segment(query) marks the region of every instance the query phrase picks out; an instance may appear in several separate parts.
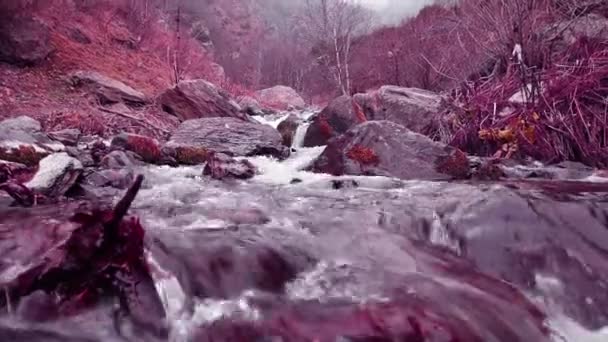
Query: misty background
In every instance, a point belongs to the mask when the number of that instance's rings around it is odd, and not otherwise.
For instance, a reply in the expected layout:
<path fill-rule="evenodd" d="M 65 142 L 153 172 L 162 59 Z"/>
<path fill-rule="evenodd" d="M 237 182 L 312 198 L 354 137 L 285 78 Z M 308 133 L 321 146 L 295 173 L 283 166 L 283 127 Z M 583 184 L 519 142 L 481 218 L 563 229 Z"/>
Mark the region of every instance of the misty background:
<path fill-rule="evenodd" d="M 354 0 L 362 5 L 371 9 L 377 14 L 377 24 L 386 25 L 392 25 L 399 24 L 403 19 L 414 16 L 423 8 L 428 5 L 432 4 L 435 0 Z"/>

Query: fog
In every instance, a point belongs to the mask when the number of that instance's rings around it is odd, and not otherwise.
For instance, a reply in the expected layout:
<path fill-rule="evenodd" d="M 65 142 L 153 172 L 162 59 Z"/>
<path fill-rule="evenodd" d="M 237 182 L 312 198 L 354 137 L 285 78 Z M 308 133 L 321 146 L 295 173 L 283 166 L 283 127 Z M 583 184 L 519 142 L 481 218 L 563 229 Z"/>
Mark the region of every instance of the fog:
<path fill-rule="evenodd" d="M 434 2 L 436 0 L 353 0 L 353 2 L 357 2 L 375 11 L 378 15 L 378 20 L 380 24 L 390 25 L 393 24 L 397 24 L 405 18 L 416 15 L 422 8 Z"/>

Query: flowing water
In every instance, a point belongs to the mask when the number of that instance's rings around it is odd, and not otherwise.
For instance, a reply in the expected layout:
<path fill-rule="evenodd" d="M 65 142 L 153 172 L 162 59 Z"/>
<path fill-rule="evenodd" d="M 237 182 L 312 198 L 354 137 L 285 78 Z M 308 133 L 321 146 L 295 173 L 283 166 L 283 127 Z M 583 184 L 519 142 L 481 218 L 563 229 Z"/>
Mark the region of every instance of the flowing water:
<path fill-rule="evenodd" d="M 145 175 L 145 182 L 131 210 L 139 216 L 146 231 L 146 257 L 167 318 L 170 341 L 319 341 L 323 342 L 390 341 L 515 342 L 519 341 L 590 342 L 608 341 L 608 248 L 608 202 L 605 196 L 589 194 L 567 196 L 512 188 L 500 184 L 414 181 L 404 181 L 385 177 L 337 176 L 311 173 L 305 170 L 324 148 L 304 148 L 302 144 L 312 112 L 300 112 L 302 123 L 294 135 L 292 156 L 283 162 L 267 157 L 247 158 L 260 170 L 252 180 L 224 182 L 202 177 L 202 167 L 179 167 L 151 166 L 137 170 Z M 124 341 L 108 332 L 114 328 L 101 323 L 105 314 L 101 309 L 51 329 L 86 331 L 102 341 Z M 276 128 L 287 114 L 257 119 Z M 152 337 L 137 337 L 126 340 L 157 341 Z M 123 336 L 132 330 L 122 327 Z M 49 338 L 35 341 L 62 341 Z"/>
<path fill-rule="evenodd" d="M 381 177 L 337 177 L 303 171 L 323 151 L 323 147 L 303 148 L 302 143 L 311 113 L 300 113 L 304 122 L 295 134 L 292 157 L 282 162 L 266 157 L 248 158 L 259 168 L 259 174 L 250 181 L 224 183 L 200 177 L 200 167 L 152 167 L 145 169 L 146 187 L 138 196 L 135 207 L 145 226 L 172 254 L 151 248 L 147 257 L 155 270 L 154 277 L 170 322 L 172 341 L 188 341 L 196 331 L 211 340 L 215 335 L 230 341 L 215 322 L 256 322 L 261 325 L 286 307 L 284 316 L 303 311 L 326 317 L 326 323 L 311 323 L 307 316 L 297 329 L 319 329 L 319 336 L 331 336 L 332 319 L 336 320 L 335 327 L 356 335 L 363 332 L 343 324 L 345 314 L 333 308 L 392 305 L 392 310 L 407 310 L 399 306 L 416 298 L 415 306 L 427 306 L 423 311 L 444 323 L 455 316 L 469 329 L 486 341 L 540 341 L 532 328 L 537 317 L 521 301 L 533 303 L 543 311 L 542 321 L 553 341 L 579 342 L 608 341 L 606 295 L 594 290 L 606 290 L 605 275 L 590 275 L 600 271 L 593 266 L 606 261 L 606 250 L 586 254 L 592 243 L 566 232 L 569 212 L 576 211 L 582 199 L 558 202 L 537 193 L 523 194 L 499 185 L 479 185 L 398 180 Z M 586 222 L 590 230 L 582 233 L 606 241 L 606 227 L 599 223 Z M 284 116 L 262 122 L 276 127 Z M 223 267 L 211 265 L 204 258 L 219 259 Z M 583 199 L 603 208 L 603 200 Z M 268 265 L 268 254 L 282 262 Z M 219 329 L 221 333 L 200 333 L 202 327 L 209 330 Z M 552 218 L 546 216 L 553 210 L 563 211 Z M 510 255 L 495 250 L 510 247 Z M 359 341 L 340 336 L 335 341 Z M 505 237 L 512 232 L 517 238 Z"/>

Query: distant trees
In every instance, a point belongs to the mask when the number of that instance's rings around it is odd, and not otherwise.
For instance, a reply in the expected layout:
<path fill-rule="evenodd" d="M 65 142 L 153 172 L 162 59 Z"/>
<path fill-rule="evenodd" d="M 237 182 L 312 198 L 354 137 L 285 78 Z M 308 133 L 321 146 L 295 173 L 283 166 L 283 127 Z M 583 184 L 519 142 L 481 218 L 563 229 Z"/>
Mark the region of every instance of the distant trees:
<path fill-rule="evenodd" d="M 306 0 L 304 7 L 298 21 L 301 26 L 303 35 L 313 48 L 313 55 L 319 65 L 327 66 L 341 94 L 350 94 L 352 89 L 351 74 L 351 58 L 353 41 L 356 37 L 369 31 L 372 21 L 371 13 L 358 4 L 344 0 Z"/>

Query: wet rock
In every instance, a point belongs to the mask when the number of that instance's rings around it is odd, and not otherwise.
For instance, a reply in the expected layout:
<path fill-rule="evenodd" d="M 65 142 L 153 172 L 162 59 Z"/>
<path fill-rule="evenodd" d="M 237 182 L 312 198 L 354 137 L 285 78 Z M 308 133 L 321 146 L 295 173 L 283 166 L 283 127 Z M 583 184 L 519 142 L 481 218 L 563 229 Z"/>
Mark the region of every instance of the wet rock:
<path fill-rule="evenodd" d="M 72 157 L 73 157 L 80 161 L 84 167 L 89 167 L 94 166 L 97 164 L 93 158 L 91 151 L 78 148 L 77 147 L 67 146 L 65 150 L 66 153 Z"/>
<path fill-rule="evenodd" d="M 93 160 L 95 165 L 98 165 L 101 161 L 104 156 L 111 150 L 109 148 L 102 140 L 96 139 L 88 146 L 88 150 L 92 159 Z"/>
<path fill-rule="evenodd" d="M 3 17 L 0 21 L 0 60 L 12 64 L 20 66 L 30 66 L 42 62 L 52 51 L 51 39 L 48 27 L 30 16 L 17 16 L 10 18 Z"/>
<path fill-rule="evenodd" d="M 129 185 L 133 183 L 135 176 L 133 171 L 129 169 L 110 169 L 104 170 L 94 171 L 85 176 L 84 183 L 94 187 L 110 187 L 118 189 L 126 189 Z"/>
<path fill-rule="evenodd" d="M 14 182 L 10 181 L 5 183 L 0 183 L 0 190 L 5 192 L 14 200 L 14 204 L 18 206 L 25 207 L 29 207 L 33 206 L 36 202 L 36 196 L 33 191 L 19 182 Z"/>
<path fill-rule="evenodd" d="M 533 195 L 520 190 L 512 190 L 496 186 L 477 190 L 472 187 L 451 193 L 454 197 L 460 192 L 463 196 L 439 207 L 438 214 L 440 219 L 433 229 L 443 231 L 442 236 L 448 236 L 451 241 L 458 241 L 459 255 L 472 262 L 480 271 L 514 285 L 529 293 L 543 294 L 548 302 L 554 303 L 564 310 L 566 314 L 594 331 L 608 324 L 608 314 L 604 309 L 608 303 L 608 295 L 602 288 L 608 280 L 608 267 L 605 261 L 608 242 L 608 207 L 600 202 L 593 203 L 580 197 L 571 197 L 569 188 L 578 185 L 552 181 L 554 186 L 545 188 L 543 192 L 550 196 Z M 605 185 L 600 195 L 604 196 L 608 189 Z M 440 239 L 434 239 L 433 243 L 441 243 Z"/>
<path fill-rule="evenodd" d="M 304 141 L 304 146 L 309 147 L 326 145 L 328 140 L 334 137 L 342 134 L 357 124 L 367 121 L 366 117 L 361 108 L 351 97 L 345 95 L 335 99 L 313 119 L 313 121 L 306 133 Z"/>
<path fill-rule="evenodd" d="M 237 160 L 223 153 L 214 153 L 208 160 L 203 171 L 203 175 L 210 176 L 215 179 L 221 180 L 230 179 L 250 179 L 256 174 L 256 167 L 247 160 Z"/>
<path fill-rule="evenodd" d="M 421 133 L 427 126 L 431 125 L 435 116 L 444 108 L 445 104 L 443 98 L 438 94 L 425 90 L 414 88 L 405 88 L 393 86 L 384 86 L 376 91 L 364 94 L 355 94 L 354 99 L 362 108 L 368 120 L 385 120 L 397 123 L 415 132 Z"/>
<path fill-rule="evenodd" d="M 500 165 L 501 169 L 506 177 L 516 179 L 542 179 L 565 180 L 583 180 L 593 175 L 594 169 L 583 164 L 574 162 L 567 161 L 552 165 L 545 165 L 538 163 L 529 163 L 515 164 L 504 161 Z"/>
<path fill-rule="evenodd" d="M 298 255 L 299 250 L 296 245 L 290 250 L 278 244 L 270 244 L 254 234 L 224 230 L 216 231 L 206 229 L 184 231 L 177 235 L 168 231 L 155 231 L 153 241 L 150 245 L 151 251 L 162 268 L 171 271 L 177 278 L 188 297 L 209 298 L 230 298 L 240 295 L 243 291 L 255 289 L 275 293 L 283 291 L 286 283 L 295 278 L 297 273 L 309 265 L 307 257 Z"/>
<path fill-rule="evenodd" d="M 54 197 L 63 196 L 76 182 L 83 171 L 83 167 L 79 160 L 69 156 L 66 152 L 49 155 L 40 161 L 38 170 L 31 181 L 25 184 L 29 188 L 48 197 Z"/>
<path fill-rule="evenodd" d="M 161 148 L 159 142 L 155 139 L 141 135 L 125 133 L 116 136 L 111 140 L 111 149 L 122 149 L 133 152 L 142 158 L 142 160 L 148 163 L 158 163 L 161 158 Z"/>
<path fill-rule="evenodd" d="M 174 133 L 167 144 L 168 147 L 183 147 L 202 148 L 234 156 L 246 156 L 267 155 L 282 159 L 289 157 L 289 149 L 282 145 L 282 138 L 278 131 L 270 126 L 247 122 L 233 118 L 203 118 L 183 122 Z"/>
<path fill-rule="evenodd" d="M 100 163 L 100 167 L 108 169 L 116 169 L 131 168 L 134 166 L 143 164 L 138 160 L 139 156 L 133 152 L 127 151 L 116 150 L 109 153 L 102 158 Z"/>
<path fill-rule="evenodd" d="M 0 160 L 0 184 L 6 182 L 10 179 L 17 177 L 22 174 L 29 172 L 30 169 L 25 165 L 23 164 L 11 162 Z"/>
<path fill-rule="evenodd" d="M 78 129 L 65 129 L 63 130 L 51 132 L 48 134 L 50 138 L 63 144 L 67 146 L 76 146 L 81 135 L 81 131 Z"/>
<path fill-rule="evenodd" d="M 403 179 L 444 180 L 462 177 L 464 173 L 468 174 L 468 162 L 465 156 L 460 151 L 442 144 L 435 142 L 424 136 L 413 132 L 400 125 L 387 121 L 371 121 L 356 126 L 348 131 L 343 135 L 330 140 L 326 149 L 313 164 L 312 171 L 341 175 L 374 175 L 394 177 Z"/>
<path fill-rule="evenodd" d="M 134 106 L 141 106 L 149 102 L 146 96 L 142 92 L 138 91 L 131 87 L 120 81 L 94 71 L 78 71 L 73 73 L 69 76 L 69 80 L 72 85 L 76 87 L 83 87 L 90 91 L 105 105 L 109 104 L 122 103 Z"/>
<path fill-rule="evenodd" d="M 8 166 L 5 165 L 7 164 L 0 164 L 0 184 L 6 182 L 11 178 L 12 174 Z"/>
<path fill-rule="evenodd" d="M 283 146 L 291 147 L 293 142 L 294 137 L 298 127 L 301 123 L 301 120 L 294 114 L 290 114 L 285 120 L 281 121 L 277 127 L 277 129 L 281 135 L 282 139 Z"/>
<path fill-rule="evenodd" d="M 53 152 L 63 151 L 65 148 L 63 144 L 53 141 L 45 134 L 41 132 L 41 126 L 39 122 L 27 116 L 21 116 L 0 122 L 0 160 L 4 160 L 24 164 L 28 166 L 35 166 L 44 157 Z"/>
<path fill-rule="evenodd" d="M 161 105 L 164 111 L 182 120 L 186 120 L 200 118 L 223 117 L 231 117 L 246 120 L 247 116 L 242 112 L 238 104 L 224 91 L 213 84 L 204 80 L 186 80 L 180 82 L 172 88 L 168 89 L 158 97 L 158 101 Z"/>
<path fill-rule="evenodd" d="M 520 305 L 524 298 L 515 294 L 506 298 L 501 298 L 495 294 L 481 293 L 480 289 L 452 286 L 428 279 L 423 276 L 413 274 L 402 279 L 410 290 L 395 294 L 390 299 L 359 303 L 343 300 L 286 302 L 281 300 L 250 300 L 246 302 L 260 312 L 260 318 L 253 321 L 241 318 L 237 314 L 203 326 L 197 332 L 195 341 L 240 340 L 238 336 L 254 337 L 260 341 L 338 341 L 342 342 L 371 341 L 422 341 L 426 342 L 457 341 L 514 341 L 521 342 L 534 341 L 551 342 L 541 316 L 532 306 Z M 479 284 L 486 280 L 480 276 Z M 493 282 L 497 286 L 506 286 Z"/>
<path fill-rule="evenodd" d="M 171 143 L 164 146 L 161 151 L 162 157 L 161 163 L 168 165 L 199 165 L 205 163 L 213 152 L 208 149 L 203 147 L 183 145 L 172 145 Z"/>
<path fill-rule="evenodd" d="M 278 85 L 271 88 L 260 90 L 255 93 L 255 96 L 263 106 L 279 110 L 300 109 L 304 108 L 307 105 L 300 95 L 292 88 L 285 86 Z"/>
<path fill-rule="evenodd" d="M 17 309 L 17 316 L 27 321 L 40 322 L 54 319 L 59 315 L 58 307 L 53 298 L 43 291 L 41 290 L 37 290 L 22 298 Z"/>

